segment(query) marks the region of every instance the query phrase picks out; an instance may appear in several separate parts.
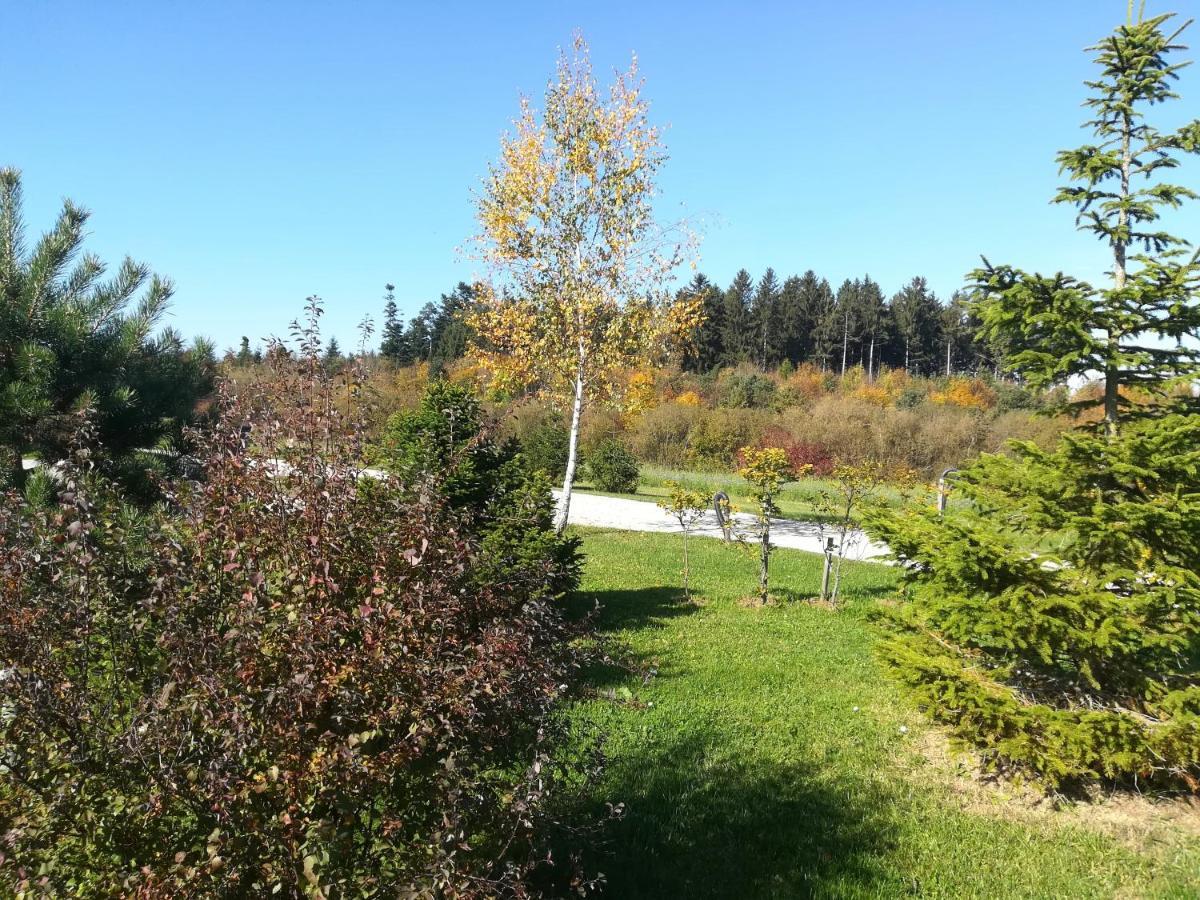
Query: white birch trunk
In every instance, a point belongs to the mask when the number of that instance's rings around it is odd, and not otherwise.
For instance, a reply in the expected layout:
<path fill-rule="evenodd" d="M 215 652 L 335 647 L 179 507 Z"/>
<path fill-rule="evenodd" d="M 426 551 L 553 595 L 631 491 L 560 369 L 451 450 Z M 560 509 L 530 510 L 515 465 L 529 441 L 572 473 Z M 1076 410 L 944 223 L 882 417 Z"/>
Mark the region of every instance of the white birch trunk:
<path fill-rule="evenodd" d="M 570 431 L 568 457 L 561 495 L 556 513 L 555 526 L 556 533 L 561 534 L 567 525 L 572 491 L 576 473 L 578 457 L 578 444 L 584 389 L 584 366 L 581 349 L 576 379 Z"/>

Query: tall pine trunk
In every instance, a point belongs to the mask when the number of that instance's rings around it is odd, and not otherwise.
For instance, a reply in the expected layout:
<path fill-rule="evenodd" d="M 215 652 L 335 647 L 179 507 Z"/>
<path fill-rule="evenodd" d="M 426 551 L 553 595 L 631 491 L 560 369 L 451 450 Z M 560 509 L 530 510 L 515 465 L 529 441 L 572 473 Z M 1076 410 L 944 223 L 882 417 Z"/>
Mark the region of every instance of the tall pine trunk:
<path fill-rule="evenodd" d="M 844 317 L 843 342 L 842 352 L 841 375 L 844 376 L 846 372 L 848 345 L 848 311 Z"/>
<path fill-rule="evenodd" d="M 555 527 L 556 533 L 560 534 L 565 530 L 568 520 L 570 504 L 577 466 L 578 456 L 578 443 L 584 392 L 584 351 L 581 343 L 579 350 L 579 358 L 575 383 L 572 417 L 569 438 L 568 458 L 561 496 L 556 514 Z"/>

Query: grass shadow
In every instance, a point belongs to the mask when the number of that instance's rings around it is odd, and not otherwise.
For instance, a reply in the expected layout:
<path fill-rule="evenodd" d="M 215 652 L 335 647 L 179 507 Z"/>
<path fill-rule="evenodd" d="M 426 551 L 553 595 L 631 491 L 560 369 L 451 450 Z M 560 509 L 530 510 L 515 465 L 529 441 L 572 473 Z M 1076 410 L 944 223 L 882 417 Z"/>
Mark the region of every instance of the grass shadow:
<path fill-rule="evenodd" d="M 666 620 L 693 614 L 699 611 L 695 591 L 691 601 L 685 598 L 682 587 L 658 586 L 621 590 L 581 591 L 572 599 L 573 610 L 576 614 L 589 612 L 594 606 L 599 606 L 599 615 L 596 623 L 598 628 L 606 632 L 639 629 L 647 627 L 663 627 Z"/>
<path fill-rule="evenodd" d="M 655 747 L 655 753 L 610 770 L 605 779 L 605 795 L 625 804 L 626 816 L 608 827 L 604 841 L 588 850 L 587 868 L 607 874 L 604 896 L 616 898 L 727 898 L 893 895 L 883 887 L 898 887 L 882 862 L 888 850 L 888 828 L 878 812 L 861 805 L 862 788 L 822 778 L 814 766 L 799 763 L 774 767 L 721 755 L 713 736 L 697 735 L 694 743 Z M 594 820 L 603 813 L 602 805 L 594 804 L 577 812 Z"/>

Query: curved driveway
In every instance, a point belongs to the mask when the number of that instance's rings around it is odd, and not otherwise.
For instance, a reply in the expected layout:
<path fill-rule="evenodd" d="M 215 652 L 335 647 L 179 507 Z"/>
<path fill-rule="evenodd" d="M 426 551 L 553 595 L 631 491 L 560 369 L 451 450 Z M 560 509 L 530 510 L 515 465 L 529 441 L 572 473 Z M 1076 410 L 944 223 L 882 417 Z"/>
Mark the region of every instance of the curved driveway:
<path fill-rule="evenodd" d="M 644 501 L 585 493 L 572 492 L 569 524 L 653 532 L 679 532 L 679 524 L 654 503 Z M 838 530 L 828 525 L 785 519 L 773 519 L 771 526 L 771 543 L 776 546 L 821 554 L 827 537 L 838 538 Z M 858 560 L 878 559 L 887 555 L 889 551 L 885 545 L 872 541 L 862 531 L 851 531 L 846 538 L 846 558 Z M 711 509 L 691 534 L 721 539 L 722 533 Z M 744 532 L 754 524 L 754 516 L 742 513 L 735 516 L 737 530 Z M 556 498 L 560 496 L 560 491 L 554 491 Z"/>

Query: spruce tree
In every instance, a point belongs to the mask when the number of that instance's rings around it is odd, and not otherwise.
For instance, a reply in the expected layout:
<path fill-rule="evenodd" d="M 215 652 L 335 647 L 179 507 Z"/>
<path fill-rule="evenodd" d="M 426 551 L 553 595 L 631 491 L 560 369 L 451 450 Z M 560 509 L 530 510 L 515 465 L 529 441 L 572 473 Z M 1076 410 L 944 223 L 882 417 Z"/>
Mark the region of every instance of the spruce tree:
<path fill-rule="evenodd" d="M 237 364 L 241 366 L 247 366 L 252 364 L 254 360 L 248 336 L 242 336 L 240 342 L 239 350 L 235 358 Z"/>
<path fill-rule="evenodd" d="M 1113 285 L 1101 291 L 1061 274 L 1049 278 L 992 266 L 980 273 L 985 336 L 1000 347 L 1007 366 L 1037 385 L 1096 370 L 1105 377 L 1102 428 L 1081 426 L 1064 435 L 1053 451 L 1015 442 L 1008 455 L 985 455 L 956 475 L 955 490 L 964 498 L 941 518 L 927 505 L 873 513 L 867 525 L 900 559 L 909 602 L 890 613 L 895 630 L 881 652 L 929 713 L 976 746 L 989 766 L 1030 771 L 1052 786 L 1081 786 L 1096 781 L 1200 785 L 1200 418 L 1169 390 L 1172 377 L 1195 373 L 1196 350 L 1168 343 L 1196 332 L 1196 256 L 1180 252 L 1182 241 L 1152 226 L 1159 210 L 1193 196 L 1186 188 L 1145 180 L 1173 164 L 1172 151 L 1197 149 L 1198 124 L 1164 135 L 1145 123 L 1145 108 L 1174 96 L 1166 87 L 1182 66 L 1167 62 L 1179 32 L 1167 34 L 1168 15 L 1123 25 L 1095 48 L 1103 76 L 1090 84 L 1099 145 L 1059 154 L 1059 162 L 1084 184 L 1058 195 L 1081 207 L 1081 221 L 1109 245 L 1114 258 Z M 1134 416 L 1120 387 L 1144 387 Z M 1127 259 L 1125 250 L 1137 242 L 1143 251 Z"/>
<path fill-rule="evenodd" d="M 724 295 L 724 316 L 722 340 L 724 352 L 723 365 L 734 365 L 752 358 L 754 349 L 754 340 L 752 331 L 750 310 L 753 291 L 753 282 L 749 273 L 743 268 L 737 274 Z"/>
<path fill-rule="evenodd" d="M 849 358 L 849 349 L 852 341 L 857 341 L 857 307 L 860 282 L 846 279 L 838 290 L 836 296 L 836 320 L 838 324 L 840 345 L 840 374 L 845 376 Z"/>
<path fill-rule="evenodd" d="M 722 292 L 701 273 L 697 273 L 689 284 L 679 291 L 680 298 L 689 297 L 697 298 L 701 302 L 702 320 L 695 333 L 692 342 L 683 359 L 683 366 L 687 371 L 706 372 L 720 365 L 723 356 L 724 300 Z"/>
<path fill-rule="evenodd" d="M 822 370 L 827 372 L 832 367 L 834 356 L 841 334 L 841 320 L 835 295 L 828 281 L 822 278 L 811 293 L 806 292 L 808 305 L 813 323 L 813 334 L 812 355 Z M 806 284 L 809 273 L 805 276 Z"/>
<path fill-rule="evenodd" d="M 440 303 L 431 327 L 431 364 L 434 372 L 440 371 L 446 363 L 456 360 L 465 355 L 473 337 L 472 331 L 466 320 L 476 300 L 476 289 L 470 284 L 460 281 L 451 293 L 441 295 Z"/>
<path fill-rule="evenodd" d="M 791 276 L 785 280 L 780 295 L 780 358 L 794 366 L 810 358 L 813 351 L 813 339 L 815 326 L 814 315 L 819 287 L 819 283 L 814 273 L 810 270 L 803 276 Z"/>
<path fill-rule="evenodd" d="M 929 291 L 924 278 L 916 277 L 892 298 L 890 306 L 897 337 L 902 345 L 903 365 L 906 372 L 926 373 L 928 365 L 932 358 L 936 367 L 936 357 L 941 335 L 940 307 L 935 296 Z"/>
<path fill-rule="evenodd" d="M 860 346 L 860 355 L 869 378 L 873 380 L 877 369 L 878 351 L 886 341 L 890 332 L 890 314 L 881 289 L 868 275 L 860 282 L 856 293 L 855 316 L 858 326 Z"/>
<path fill-rule="evenodd" d="M 965 361 L 973 358 L 973 336 L 967 297 L 962 291 L 956 291 L 946 305 L 940 309 L 941 361 L 939 368 L 944 364 L 943 374 L 947 377 L 960 370 Z"/>
<path fill-rule="evenodd" d="M 385 287 L 385 297 L 384 318 L 380 351 L 381 356 L 398 364 L 403 362 L 405 347 L 405 338 L 403 326 L 398 319 L 398 310 L 394 295 L 394 285 L 389 283 Z"/>
<path fill-rule="evenodd" d="M 780 313 L 780 299 L 781 289 L 773 268 L 769 267 L 760 280 L 754 292 L 751 308 L 751 318 L 754 335 L 754 357 L 762 369 L 768 369 L 778 364 L 782 356 L 782 321 Z"/>
<path fill-rule="evenodd" d="M 1198 196 L 1192 190 L 1159 179 L 1179 163 L 1178 154 L 1200 151 L 1200 119 L 1163 132 L 1146 118 L 1151 108 L 1177 98 L 1172 88 L 1186 62 L 1170 60 L 1184 26 L 1167 31 L 1172 14 L 1131 21 L 1093 47 L 1101 76 L 1086 83 L 1091 92 L 1085 103 L 1094 116 L 1085 124 L 1094 132 L 1095 142 L 1058 153 L 1059 170 L 1071 180 L 1053 200 L 1077 207 L 1077 227 L 1094 234 L 1111 249 L 1111 285 L 1102 289 L 1062 273 L 1048 276 L 987 264 L 975 274 L 981 298 L 977 306 L 985 336 L 1005 349 L 1006 365 L 1020 372 L 1034 388 L 1099 374 L 1105 386 L 1099 404 L 1107 432 L 1115 435 L 1121 418 L 1132 410 L 1129 388 L 1161 395 L 1170 380 L 1195 377 L 1200 368 L 1200 308 L 1192 301 L 1200 284 L 1200 251 L 1189 251 L 1187 242 L 1158 226 L 1160 214 Z M 1142 412 L 1165 409 L 1161 404 L 1141 405 Z"/>

